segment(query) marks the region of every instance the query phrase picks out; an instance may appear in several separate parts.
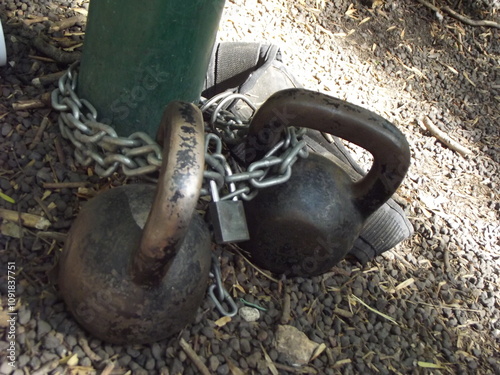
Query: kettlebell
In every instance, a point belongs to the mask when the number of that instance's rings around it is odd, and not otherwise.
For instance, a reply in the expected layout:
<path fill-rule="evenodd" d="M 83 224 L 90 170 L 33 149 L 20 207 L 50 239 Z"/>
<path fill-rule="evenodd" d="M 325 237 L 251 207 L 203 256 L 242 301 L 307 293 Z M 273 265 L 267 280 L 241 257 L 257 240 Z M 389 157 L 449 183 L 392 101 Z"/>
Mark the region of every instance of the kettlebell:
<path fill-rule="evenodd" d="M 353 143 L 370 152 L 373 157 L 373 163 L 368 174 L 358 181 L 352 181 L 347 172 L 331 160 L 316 154 L 310 154 L 307 158 L 297 160 L 293 166 L 291 177 L 286 183 L 262 189 L 254 199 L 245 203 L 250 240 L 239 244 L 249 252 L 254 263 L 275 273 L 281 273 L 292 276 L 314 276 L 328 271 L 348 253 L 359 234 L 365 220 L 390 198 L 402 181 L 410 165 L 410 150 L 404 135 L 391 123 L 371 111 L 327 95 L 303 89 L 287 89 L 273 94 L 256 112 L 251 122 L 245 145 L 245 159 L 247 164 L 259 159 L 279 141 L 286 127 L 306 127 L 334 135 Z"/>
<path fill-rule="evenodd" d="M 204 162 L 204 125 L 201 113 L 195 105 L 189 103 L 173 102 L 166 107 L 160 127 L 159 136 L 163 138 L 163 159 L 157 185 L 135 184 L 114 188 L 99 194 L 85 204 L 70 229 L 61 257 L 59 267 L 59 282 L 60 290 L 69 310 L 77 321 L 94 336 L 111 343 L 121 344 L 146 343 L 164 339 L 176 333 L 193 320 L 205 294 L 211 261 L 211 238 L 205 221 L 195 211 L 203 176 Z"/>

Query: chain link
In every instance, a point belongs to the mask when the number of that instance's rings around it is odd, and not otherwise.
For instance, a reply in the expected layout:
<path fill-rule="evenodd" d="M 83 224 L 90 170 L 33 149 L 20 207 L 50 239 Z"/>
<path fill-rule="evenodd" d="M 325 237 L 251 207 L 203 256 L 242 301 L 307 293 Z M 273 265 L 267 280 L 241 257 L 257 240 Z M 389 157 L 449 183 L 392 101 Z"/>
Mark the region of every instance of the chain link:
<path fill-rule="evenodd" d="M 58 122 L 62 136 L 69 140 L 75 148 L 74 152 L 76 161 L 83 166 L 95 165 L 95 172 L 102 177 L 108 177 L 120 169 L 127 176 L 138 176 L 152 173 L 158 170 L 161 165 L 161 148 L 153 139 L 143 132 L 136 132 L 127 137 L 119 137 L 114 129 L 109 125 L 97 121 L 97 111 L 93 105 L 84 99 L 80 99 L 75 91 L 77 82 L 77 64 L 73 64 L 58 82 L 58 88 L 53 91 L 51 97 L 52 107 L 60 112 Z"/>
<path fill-rule="evenodd" d="M 214 303 L 217 309 L 221 315 L 231 317 L 235 316 L 238 312 L 238 308 L 235 302 L 228 292 L 225 288 L 222 281 L 220 263 L 216 255 L 212 253 L 212 259 L 210 276 L 214 279 L 214 283 L 208 287 L 208 294 Z M 224 305 L 224 302 L 228 306 L 228 310 Z"/>
<path fill-rule="evenodd" d="M 200 195 L 209 195 L 209 180 L 215 180 L 219 190 L 225 190 L 225 194 L 221 194 L 220 200 L 240 198 L 246 200 L 252 199 L 260 188 L 272 186 L 286 182 L 291 177 L 291 167 L 299 157 L 307 157 L 307 149 L 305 143 L 301 138 L 304 133 L 304 129 L 286 128 L 285 137 L 260 160 L 254 162 L 245 170 L 234 162 L 230 165 L 224 154 L 223 145 L 235 145 L 244 142 L 252 116 L 242 119 L 227 109 L 240 100 L 254 113 L 256 106 L 244 95 L 225 92 L 210 99 L 201 99 L 200 108 L 207 121 L 207 129 L 205 146 L 207 167 L 204 173 L 205 183 Z M 97 109 L 85 99 L 80 99 L 76 93 L 77 77 L 77 64 L 73 64 L 58 82 L 58 88 L 53 91 L 51 98 L 53 108 L 60 112 L 58 123 L 62 135 L 70 141 L 75 148 L 74 152 L 76 161 L 83 166 L 95 166 L 96 173 L 102 177 L 107 177 L 120 170 L 127 176 L 138 176 L 153 173 L 159 169 L 162 161 L 161 148 L 150 136 L 143 132 L 136 132 L 127 137 L 120 137 L 111 126 L 97 121 Z"/>
<path fill-rule="evenodd" d="M 256 108 L 247 96 L 228 92 L 224 92 L 208 100 L 202 98 L 201 109 L 212 132 L 207 134 L 206 138 L 205 149 L 207 169 L 204 176 L 206 180 L 216 180 L 218 188 L 222 189 L 225 185 L 233 184 L 225 194 L 219 193 L 221 200 L 237 199 L 250 200 L 258 194 L 258 189 L 277 185 L 288 181 L 291 176 L 291 168 L 300 156 L 304 158 L 308 156 L 308 152 L 305 141 L 301 139 L 305 133 L 306 129 L 299 129 L 291 127 L 286 128 L 284 138 L 265 154 L 263 158 L 251 163 L 245 171 L 229 157 L 232 164 L 232 168 L 223 153 L 223 144 L 230 145 L 235 145 L 245 141 L 251 120 L 251 116 L 243 120 L 226 108 L 233 106 L 241 99 L 254 113 Z M 211 192 L 209 186 L 206 182 L 201 191 L 202 196 Z"/>
<path fill-rule="evenodd" d="M 207 123 L 205 138 L 205 159 L 204 182 L 200 195 L 211 195 L 211 186 L 216 189 L 220 200 L 239 199 L 250 200 L 256 196 L 259 189 L 284 183 L 290 178 L 292 166 L 299 157 L 306 158 L 308 154 L 305 141 L 301 139 L 306 129 L 286 128 L 283 139 L 265 154 L 263 158 L 250 164 L 246 170 L 234 161 L 226 147 L 239 144 L 245 141 L 252 116 L 241 118 L 229 110 L 237 101 L 243 101 L 253 114 L 257 107 L 244 95 L 225 92 L 210 99 L 200 98 L 200 108 Z M 136 132 L 127 137 L 120 137 L 110 125 L 99 122 L 96 108 L 86 100 L 79 98 L 76 92 L 78 63 L 74 63 L 58 82 L 58 86 L 51 94 L 52 107 L 59 112 L 58 124 L 62 135 L 73 144 L 75 158 L 78 163 L 85 167 L 93 165 L 97 176 L 108 177 L 120 170 L 125 176 L 139 176 L 154 173 L 162 166 L 162 149 L 150 136 L 143 132 Z M 226 316 L 236 316 L 238 307 L 225 288 L 221 279 L 220 263 L 213 254 L 211 275 L 214 279 L 214 284 L 209 287 L 208 292 L 220 313 Z"/>

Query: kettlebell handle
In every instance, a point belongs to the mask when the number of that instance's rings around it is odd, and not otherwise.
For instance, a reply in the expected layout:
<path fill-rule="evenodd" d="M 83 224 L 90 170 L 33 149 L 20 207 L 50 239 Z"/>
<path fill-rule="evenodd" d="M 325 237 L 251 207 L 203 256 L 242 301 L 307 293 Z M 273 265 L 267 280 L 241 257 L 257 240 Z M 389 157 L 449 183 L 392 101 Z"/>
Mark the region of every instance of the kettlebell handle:
<path fill-rule="evenodd" d="M 402 181 L 410 165 L 410 153 L 409 146 L 405 137 L 393 124 L 380 116 L 366 109 L 336 98 L 321 93 L 303 89 L 286 89 L 273 94 L 256 112 L 251 122 L 245 148 L 246 162 L 250 163 L 257 157 L 261 157 L 281 139 L 281 135 L 286 127 L 305 127 L 334 135 L 351 142 L 369 151 L 373 157 L 373 164 L 368 174 L 352 185 L 354 200 L 361 213 L 366 217 L 372 213 L 391 197 Z"/>
<path fill-rule="evenodd" d="M 136 283 L 150 286 L 159 284 L 168 270 L 169 262 L 176 254 L 182 243 L 195 209 L 203 179 L 204 159 L 204 124 L 201 112 L 196 106 L 190 103 L 178 102 L 171 102 L 165 109 L 158 133 L 158 138 L 163 144 L 162 164 L 153 202 L 142 233 L 140 244 L 132 258 L 131 269 L 132 278 Z"/>

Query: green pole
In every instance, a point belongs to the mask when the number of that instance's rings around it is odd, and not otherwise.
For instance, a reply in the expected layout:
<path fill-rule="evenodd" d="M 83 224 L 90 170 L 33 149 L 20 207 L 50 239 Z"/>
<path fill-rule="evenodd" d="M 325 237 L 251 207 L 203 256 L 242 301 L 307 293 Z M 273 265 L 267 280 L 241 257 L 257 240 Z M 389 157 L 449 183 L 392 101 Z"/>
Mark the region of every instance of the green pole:
<path fill-rule="evenodd" d="M 180 100 L 194 102 L 198 100 L 202 89 L 225 0 L 148 0 L 143 2 L 135 0 L 92 0 L 90 4 L 83 54 L 81 62 L 78 89 L 79 96 L 86 99 L 95 106 L 99 114 L 98 120 L 112 125 L 120 136 L 127 136 L 136 131 L 143 131 L 154 137 L 161 119 L 164 107 L 172 100 Z"/>

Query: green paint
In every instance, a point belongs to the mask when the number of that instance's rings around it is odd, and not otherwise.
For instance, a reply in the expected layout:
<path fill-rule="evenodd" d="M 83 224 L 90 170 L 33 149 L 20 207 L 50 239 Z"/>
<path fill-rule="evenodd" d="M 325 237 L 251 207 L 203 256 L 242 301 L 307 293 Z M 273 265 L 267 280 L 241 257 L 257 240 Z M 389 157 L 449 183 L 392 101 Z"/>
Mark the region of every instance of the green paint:
<path fill-rule="evenodd" d="M 112 125 L 120 136 L 127 136 L 136 131 L 144 131 L 154 138 L 159 125 L 164 107 L 172 100 L 195 102 L 199 99 L 225 0 L 149 0 L 142 2 L 131 0 L 93 0 L 90 5 L 83 53 L 78 84 L 78 95 L 88 100 L 98 109 L 99 120 Z"/>

